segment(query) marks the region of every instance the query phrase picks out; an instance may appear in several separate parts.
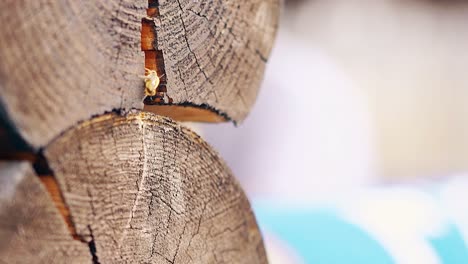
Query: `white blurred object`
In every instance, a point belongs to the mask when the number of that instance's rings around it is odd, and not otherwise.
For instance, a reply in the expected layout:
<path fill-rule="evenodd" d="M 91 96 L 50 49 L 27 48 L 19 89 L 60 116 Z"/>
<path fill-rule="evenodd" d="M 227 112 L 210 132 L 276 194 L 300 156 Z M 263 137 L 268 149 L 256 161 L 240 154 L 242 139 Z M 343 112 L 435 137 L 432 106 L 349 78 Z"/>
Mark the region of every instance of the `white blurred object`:
<path fill-rule="evenodd" d="M 439 258 L 437 253 L 427 238 L 439 234 L 443 233 L 447 220 L 436 199 L 426 192 L 410 187 L 395 187 L 384 189 L 380 188 L 363 192 L 353 197 L 353 199 L 347 199 L 341 207 L 343 212 L 347 219 L 369 233 L 372 237 L 378 241 L 395 260 L 395 263 L 402 264 L 411 264 L 415 263 L 436 264 L 442 263 Z"/>
<path fill-rule="evenodd" d="M 452 177 L 447 183 L 443 185 L 439 193 L 442 207 L 445 209 L 447 214 L 451 216 L 452 219 L 457 227 L 461 232 L 465 243 L 468 247 L 468 203 L 465 202 L 468 200 L 468 173 L 464 173 L 466 174 L 461 174 L 456 177 Z"/>
<path fill-rule="evenodd" d="M 301 36 L 301 42 L 305 45 L 319 47 L 327 52 L 355 82 L 356 87 L 363 90 L 368 96 L 376 126 L 376 134 L 378 165 L 378 173 L 387 177 L 401 179 L 418 176 L 438 176 L 468 170 L 468 75 L 466 71 L 468 67 L 468 36 L 467 32 L 468 16 L 468 1 L 446 1 L 352 0 L 340 1 L 318 0 L 305 2 L 303 7 L 296 9 L 297 13 L 291 14 L 291 31 Z"/>
<path fill-rule="evenodd" d="M 446 180 L 433 181 L 427 180 L 414 184 L 403 184 L 366 188 L 349 193 L 334 203 L 301 206 L 293 204 L 282 204 L 276 199 L 254 202 L 254 207 L 260 228 L 274 235 L 274 239 L 282 242 L 268 248 L 270 237 L 266 236 L 268 250 L 281 256 L 292 254 L 300 257 L 306 263 L 381 263 L 416 264 L 468 263 L 468 210 L 467 197 L 468 179 L 466 174 L 458 177 L 447 176 Z"/>
<path fill-rule="evenodd" d="M 248 119 L 236 129 L 228 124 L 221 127 L 217 125 L 206 126 L 204 132 L 205 138 L 215 146 L 227 161 L 250 195 L 268 197 L 280 196 L 282 200 L 293 200 L 305 202 L 316 201 L 333 197 L 345 190 L 354 188 L 372 182 L 373 169 L 372 134 L 366 99 L 347 77 L 321 50 L 305 45 L 283 27 L 279 35 L 275 48 L 268 64 L 265 80 L 256 105 Z"/>

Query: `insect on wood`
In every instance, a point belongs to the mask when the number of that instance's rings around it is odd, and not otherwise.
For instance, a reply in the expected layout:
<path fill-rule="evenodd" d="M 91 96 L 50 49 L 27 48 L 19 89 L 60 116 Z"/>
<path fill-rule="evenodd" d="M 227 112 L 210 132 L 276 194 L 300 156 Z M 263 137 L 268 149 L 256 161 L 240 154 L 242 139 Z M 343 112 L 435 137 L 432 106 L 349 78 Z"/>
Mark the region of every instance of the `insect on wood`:
<path fill-rule="evenodd" d="M 165 69 L 163 55 L 162 51 L 156 49 L 154 44 L 156 40 L 154 19 L 159 13 L 158 9 L 154 7 L 147 8 L 147 16 L 142 19 L 141 42 L 141 48 L 145 55 L 145 75 L 140 77 L 143 78 L 145 85 L 145 94 L 144 103 L 149 105 L 160 104 L 172 104 L 173 100 L 167 94 L 166 84 L 165 75 Z M 169 98 L 166 103 L 165 97 Z M 158 73 L 161 74 L 159 77 Z"/>
<path fill-rule="evenodd" d="M 164 103 L 164 97 L 167 96 L 168 98 L 169 103 L 172 103 L 172 98 L 171 98 L 166 94 L 165 90 L 157 90 L 160 85 L 161 81 L 161 77 L 165 76 L 164 75 L 160 76 L 158 76 L 156 71 L 151 69 L 145 68 L 145 75 L 140 77 L 144 80 L 145 86 L 145 101 L 149 100 L 153 103 Z"/>
<path fill-rule="evenodd" d="M 151 70 L 147 68 L 145 68 L 145 75 L 140 77 L 143 78 L 145 83 L 145 95 L 148 96 L 155 96 L 157 93 L 157 89 L 160 83 L 160 78 L 155 70 Z"/>

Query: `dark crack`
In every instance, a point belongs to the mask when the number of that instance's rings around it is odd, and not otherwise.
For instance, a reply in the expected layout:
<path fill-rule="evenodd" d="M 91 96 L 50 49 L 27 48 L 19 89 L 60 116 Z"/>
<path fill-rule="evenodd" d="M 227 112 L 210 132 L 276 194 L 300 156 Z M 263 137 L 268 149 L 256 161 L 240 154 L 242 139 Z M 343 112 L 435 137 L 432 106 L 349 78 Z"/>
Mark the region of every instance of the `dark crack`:
<path fill-rule="evenodd" d="M 181 14 L 179 15 L 182 23 L 182 25 L 184 32 L 184 38 L 187 45 L 187 47 L 190 53 L 194 56 L 195 60 L 195 62 L 203 75 L 210 84 L 213 84 L 212 80 L 210 80 L 210 79 L 206 73 L 202 68 L 197 57 L 195 53 L 192 49 L 189 43 L 187 36 L 187 31 L 185 23 L 183 19 L 183 16 L 184 10 L 180 2 L 180 0 L 177 0 L 179 7 L 181 10 Z"/>
<path fill-rule="evenodd" d="M 91 239 L 88 243 L 88 245 L 90 252 L 92 256 L 92 260 L 93 264 L 100 264 L 99 260 L 98 259 L 97 252 L 94 235 L 93 236 L 93 232 L 90 226 L 88 224 L 88 228 L 90 235 Z"/>
<path fill-rule="evenodd" d="M 34 156 L 37 150 L 25 140 L 19 131 L 19 129 L 15 123 L 11 118 L 0 98 L 0 146 L 1 144 L 0 153 L 0 159 L 5 160 L 14 160 L 31 159 L 31 156 Z"/>
<path fill-rule="evenodd" d="M 260 59 L 261 60 L 265 63 L 269 62 L 268 61 L 268 58 L 265 56 L 257 49 L 256 51 L 255 49 L 255 52 L 258 56 Z"/>

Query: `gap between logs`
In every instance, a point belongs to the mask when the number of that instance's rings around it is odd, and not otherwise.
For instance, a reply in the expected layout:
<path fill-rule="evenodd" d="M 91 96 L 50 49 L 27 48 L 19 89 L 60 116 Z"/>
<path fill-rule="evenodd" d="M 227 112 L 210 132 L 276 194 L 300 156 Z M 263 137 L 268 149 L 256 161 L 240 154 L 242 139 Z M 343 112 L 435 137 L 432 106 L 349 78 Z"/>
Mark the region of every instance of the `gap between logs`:
<path fill-rule="evenodd" d="M 37 153 L 33 166 L 33 167 L 37 175 L 42 183 L 49 194 L 55 206 L 64 220 L 72 237 L 76 240 L 83 242 L 85 242 L 77 233 L 73 223 L 71 219 L 71 214 L 69 209 L 65 202 L 64 198 L 53 172 L 50 168 L 46 159 L 40 150 L 38 155 Z"/>
<path fill-rule="evenodd" d="M 78 234 L 72 220 L 70 210 L 66 203 L 58 182 L 46 158 L 43 153 L 43 149 L 35 150 L 26 143 L 20 134 L 16 133 L 16 129 L 6 118 L 6 114 L 0 111 L 0 142 L 6 144 L 6 149 L 0 149 L 0 160 L 13 161 L 25 161 L 31 164 L 37 177 L 38 177 L 59 213 L 62 217 L 72 238 L 83 243 L 87 244 L 92 258 L 92 263 L 96 264 L 100 264 L 98 257 L 93 233 L 89 225 L 88 227 L 90 234 L 85 236 Z M 90 118 L 94 118 L 109 113 L 114 113 L 118 115 L 122 114 L 122 109 L 112 109 L 112 111 L 101 114 L 94 115 Z M 57 136 L 60 137 L 67 129 Z M 75 126 L 81 123 L 79 121 Z"/>
<path fill-rule="evenodd" d="M 167 75 L 166 75 L 163 51 L 156 49 L 157 45 L 157 35 L 155 31 L 155 20 L 160 16 L 158 0 L 148 0 L 147 17 L 142 18 L 141 41 L 141 49 L 144 53 L 145 57 L 145 68 L 156 72 L 160 79 L 160 83 L 156 91 L 156 96 L 147 96 L 144 100 L 144 110 L 160 115 L 169 117 L 177 121 L 212 122 L 214 123 L 230 121 L 231 119 L 226 114 L 206 105 L 198 105 L 191 103 L 186 103 L 174 104 L 168 94 L 167 85 Z M 164 101 L 166 96 L 169 102 Z"/>
<path fill-rule="evenodd" d="M 87 244 L 91 255 L 93 264 L 100 264 L 98 257 L 93 233 L 91 228 L 89 225 L 88 227 L 90 234 L 90 239 L 86 240 L 81 236 L 77 234 L 76 230 L 71 218 L 71 214 L 69 209 L 65 202 L 65 200 L 53 172 L 50 168 L 48 163 L 45 157 L 40 150 L 38 156 L 37 154 L 33 166 L 36 173 L 47 192 L 51 198 L 55 206 L 58 210 L 60 214 L 63 218 L 73 239 Z"/>

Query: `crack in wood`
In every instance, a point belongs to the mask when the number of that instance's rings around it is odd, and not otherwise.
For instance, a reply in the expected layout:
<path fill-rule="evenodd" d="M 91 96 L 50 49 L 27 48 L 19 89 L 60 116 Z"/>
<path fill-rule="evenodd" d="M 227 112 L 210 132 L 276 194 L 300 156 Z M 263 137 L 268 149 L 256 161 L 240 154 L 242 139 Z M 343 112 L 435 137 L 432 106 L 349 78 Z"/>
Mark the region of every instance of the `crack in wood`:
<path fill-rule="evenodd" d="M 141 50 L 144 51 L 145 57 L 145 68 L 151 70 L 156 71 L 157 75 L 160 79 L 160 83 L 156 89 L 156 96 L 147 96 L 144 100 L 144 104 L 166 104 L 165 98 L 166 96 L 170 105 L 173 100 L 167 93 L 167 78 L 165 70 L 164 56 L 162 50 L 158 50 L 157 37 L 155 29 L 155 21 L 159 16 L 159 2 L 154 0 L 148 0 L 147 17 L 142 18 L 141 41 Z"/>
<path fill-rule="evenodd" d="M 184 29 L 184 33 L 183 35 L 189 51 L 194 57 L 195 58 L 195 62 L 200 71 L 204 76 L 207 81 L 211 84 L 213 84 L 212 79 L 211 81 L 209 77 L 206 73 L 202 68 L 199 62 L 199 60 L 197 56 L 190 46 L 187 35 L 187 31 L 185 23 L 183 17 L 184 10 L 181 5 L 180 2 L 180 0 L 177 0 L 178 3 L 181 10 L 180 17 L 182 25 L 183 31 Z"/>
<path fill-rule="evenodd" d="M 100 264 L 97 254 L 97 252 L 94 235 L 93 234 L 93 230 L 92 230 L 90 225 L 88 225 L 88 229 L 90 234 L 91 239 L 88 243 L 88 245 L 90 252 L 92 256 L 92 258 L 93 264 Z"/>

